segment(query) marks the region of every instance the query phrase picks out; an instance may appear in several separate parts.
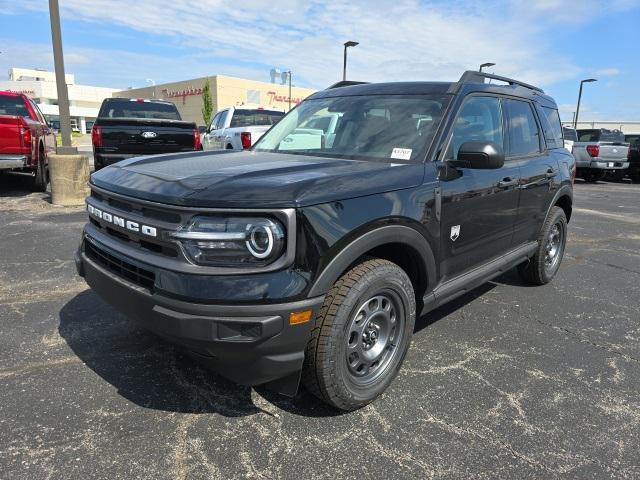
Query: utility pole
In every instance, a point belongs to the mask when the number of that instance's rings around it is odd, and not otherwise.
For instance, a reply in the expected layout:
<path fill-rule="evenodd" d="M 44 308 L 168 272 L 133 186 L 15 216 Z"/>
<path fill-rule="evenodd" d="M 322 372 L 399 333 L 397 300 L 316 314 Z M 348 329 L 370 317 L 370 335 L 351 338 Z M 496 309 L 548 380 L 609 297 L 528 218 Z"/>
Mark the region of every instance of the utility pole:
<path fill-rule="evenodd" d="M 291 103 L 292 89 L 292 73 L 290 69 L 287 73 L 288 75 L 289 95 L 289 112 L 291 109 Z"/>
<path fill-rule="evenodd" d="M 68 92 L 65 75 L 62 43 L 60 18 L 58 0 L 49 0 L 49 7 L 55 70 L 60 124 L 62 139 L 62 146 L 57 148 L 57 152 L 60 154 L 72 155 L 77 153 L 77 149 L 71 145 L 71 138 L 70 115 Z"/>

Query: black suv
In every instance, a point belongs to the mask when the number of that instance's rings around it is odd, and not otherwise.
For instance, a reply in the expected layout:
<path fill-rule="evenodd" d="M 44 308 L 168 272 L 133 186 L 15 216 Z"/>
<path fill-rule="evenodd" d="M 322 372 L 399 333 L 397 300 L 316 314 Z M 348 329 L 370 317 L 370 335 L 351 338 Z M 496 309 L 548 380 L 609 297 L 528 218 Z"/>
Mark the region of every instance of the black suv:
<path fill-rule="evenodd" d="M 78 272 L 103 298 L 151 330 L 184 346 L 197 358 L 226 377 L 245 385 L 266 384 L 278 392 L 295 395 L 300 381 L 317 396 L 340 409 L 354 410 L 372 401 L 388 387 L 399 370 L 409 346 L 417 317 L 516 266 L 526 281 L 540 285 L 552 280 L 563 257 L 572 205 L 574 159 L 563 147 L 563 136 L 556 105 L 541 89 L 497 75 L 466 72 L 458 82 L 340 84 L 312 95 L 270 129 L 250 151 L 186 153 L 125 160 L 93 174 L 87 206 L 89 217 L 76 258 Z"/>

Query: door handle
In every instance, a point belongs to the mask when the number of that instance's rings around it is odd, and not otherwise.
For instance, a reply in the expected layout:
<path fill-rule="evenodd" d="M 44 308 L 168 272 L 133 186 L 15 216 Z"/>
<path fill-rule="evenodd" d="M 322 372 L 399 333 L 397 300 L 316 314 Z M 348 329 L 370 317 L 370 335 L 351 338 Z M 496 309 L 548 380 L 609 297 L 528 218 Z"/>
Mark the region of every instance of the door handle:
<path fill-rule="evenodd" d="M 548 179 L 555 178 L 553 177 L 557 176 L 557 171 L 554 170 L 550 168 L 550 169 L 547 170 L 546 174 L 546 178 Z"/>
<path fill-rule="evenodd" d="M 498 182 L 498 187 L 503 188 L 504 188 L 517 185 L 519 183 L 519 179 L 513 179 L 509 177 L 505 177 L 502 181 Z"/>

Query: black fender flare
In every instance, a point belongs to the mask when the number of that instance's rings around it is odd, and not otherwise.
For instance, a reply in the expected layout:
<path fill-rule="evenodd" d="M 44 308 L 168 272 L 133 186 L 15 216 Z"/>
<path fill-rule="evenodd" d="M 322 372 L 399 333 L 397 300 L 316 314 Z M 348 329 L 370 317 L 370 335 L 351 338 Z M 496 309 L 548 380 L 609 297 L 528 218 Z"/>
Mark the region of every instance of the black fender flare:
<path fill-rule="evenodd" d="M 559 199 L 563 196 L 568 196 L 571 201 L 571 205 L 573 205 L 573 190 L 571 186 L 567 184 L 563 184 L 558 190 L 549 204 L 547 210 L 544 220 L 545 222 L 548 217 L 553 206 L 555 206 Z M 569 218 L 566 219 L 569 221 Z"/>
<path fill-rule="evenodd" d="M 425 237 L 415 229 L 404 225 L 386 225 L 369 231 L 360 236 L 347 245 L 335 255 L 315 279 L 308 294 L 309 297 L 319 296 L 327 293 L 332 286 L 345 271 L 355 260 L 374 248 L 391 243 L 402 243 L 412 248 L 420 255 L 427 277 L 427 292 L 433 288 L 436 277 L 436 266 L 434 254 L 429 243 Z"/>

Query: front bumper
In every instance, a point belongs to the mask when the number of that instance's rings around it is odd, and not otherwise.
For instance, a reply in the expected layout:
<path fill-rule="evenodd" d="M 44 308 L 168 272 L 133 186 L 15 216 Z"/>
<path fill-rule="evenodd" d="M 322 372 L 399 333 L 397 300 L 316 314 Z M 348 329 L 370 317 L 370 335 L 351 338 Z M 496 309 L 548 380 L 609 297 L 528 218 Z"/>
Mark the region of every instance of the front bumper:
<path fill-rule="evenodd" d="M 201 363 L 236 383 L 253 386 L 268 383 L 279 385 L 276 389 L 284 393 L 294 394 L 304 359 L 304 352 L 313 324 L 313 318 L 323 302 L 323 297 L 273 304 L 219 305 L 180 300 L 156 293 L 151 289 L 144 288 L 109 270 L 88 256 L 82 245 L 74 257 L 78 272 L 103 299 L 144 327 L 173 342 L 185 346 Z M 289 325 L 289 314 L 305 310 L 313 310 L 311 321 L 295 325 Z M 282 385 L 284 378 L 293 379 Z"/>
<path fill-rule="evenodd" d="M 588 162 L 582 161 L 576 162 L 577 168 L 587 169 L 595 169 L 604 171 L 607 170 L 615 170 L 626 169 L 630 166 L 628 161 L 617 161 L 597 160 L 593 160 Z"/>
<path fill-rule="evenodd" d="M 12 155 L 2 154 L 0 157 L 0 170 L 9 169 L 24 168 L 27 164 L 29 158 L 25 155 Z"/>

